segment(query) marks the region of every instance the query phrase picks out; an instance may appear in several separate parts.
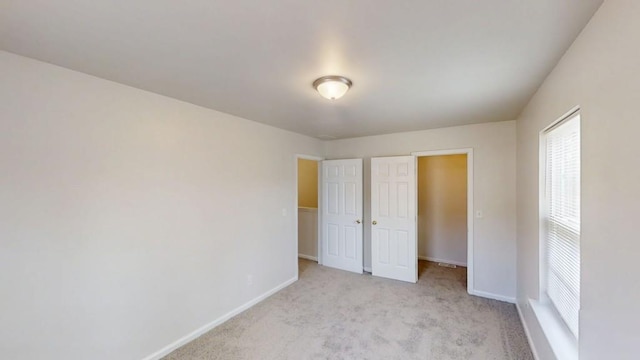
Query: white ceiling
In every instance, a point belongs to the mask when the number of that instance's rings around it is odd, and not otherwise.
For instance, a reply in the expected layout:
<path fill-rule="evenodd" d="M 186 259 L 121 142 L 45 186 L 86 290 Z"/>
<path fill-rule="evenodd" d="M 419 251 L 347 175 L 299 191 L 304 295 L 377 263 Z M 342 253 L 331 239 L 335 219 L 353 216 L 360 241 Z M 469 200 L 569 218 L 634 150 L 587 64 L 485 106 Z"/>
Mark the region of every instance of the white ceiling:
<path fill-rule="evenodd" d="M 0 15 L 0 49 L 19 54 L 310 136 L 342 138 L 457 125 L 515 119 L 524 106 L 603 0 L 328 0 L 312 1 L 290 0 L 190 0 L 186 1 L 166 0 L 2 0 Z M 332 102 L 320 97 L 310 85 L 317 77 L 333 74 L 348 76 L 355 84 L 344 98 Z"/>

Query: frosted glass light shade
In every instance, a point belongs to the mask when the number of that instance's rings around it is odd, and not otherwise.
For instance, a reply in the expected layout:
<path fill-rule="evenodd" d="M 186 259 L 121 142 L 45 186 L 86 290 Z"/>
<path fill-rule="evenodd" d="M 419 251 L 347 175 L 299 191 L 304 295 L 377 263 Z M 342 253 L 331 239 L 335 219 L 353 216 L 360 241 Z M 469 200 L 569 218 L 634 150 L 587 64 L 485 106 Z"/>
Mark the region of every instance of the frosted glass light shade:
<path fill-rule="evenodd" d="M 340 76 L 326 76 L 320 78 L 316 80 L 313 84 L 316 89 L 320 94 L 322 96 L 327 99 L 334 100 L 339 98 L 343 96 L 349 89 L 352 84 L 350 80 L 344 77 Z"/>

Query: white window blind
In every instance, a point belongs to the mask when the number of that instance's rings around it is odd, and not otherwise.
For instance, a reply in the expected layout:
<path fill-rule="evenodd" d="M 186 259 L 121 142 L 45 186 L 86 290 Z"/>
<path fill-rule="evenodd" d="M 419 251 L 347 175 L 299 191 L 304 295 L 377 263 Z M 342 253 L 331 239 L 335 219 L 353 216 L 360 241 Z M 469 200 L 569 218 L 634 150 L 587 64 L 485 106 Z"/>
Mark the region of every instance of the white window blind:
<path fill-rule="evenodd" d="M 544 228 L 545 255 L 544 259 L 545 291 L 548 298 L 577 340 L 579 333 L 580 285 L 580 170 L 580 115 L 576 113 L 545 133 L 546 156 L 545 167 L 545 207 L 543 215 Z"/>

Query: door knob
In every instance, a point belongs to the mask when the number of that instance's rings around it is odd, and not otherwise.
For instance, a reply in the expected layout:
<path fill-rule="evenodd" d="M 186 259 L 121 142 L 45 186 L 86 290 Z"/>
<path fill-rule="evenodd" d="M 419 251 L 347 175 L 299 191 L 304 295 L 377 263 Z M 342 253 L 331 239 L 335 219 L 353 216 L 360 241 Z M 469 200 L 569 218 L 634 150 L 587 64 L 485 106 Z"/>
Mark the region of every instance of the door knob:
<path fill-rule="evenodd" d="M 356 221 L 357 224 L 360 224 L 361 222 L 360 218 L 359 220 L 358 218 Z"/>
<path fill-rule="evenodd" d="M 372 223 L 373 225 L 377 225 L 377 221 L 374 220 Z"/>

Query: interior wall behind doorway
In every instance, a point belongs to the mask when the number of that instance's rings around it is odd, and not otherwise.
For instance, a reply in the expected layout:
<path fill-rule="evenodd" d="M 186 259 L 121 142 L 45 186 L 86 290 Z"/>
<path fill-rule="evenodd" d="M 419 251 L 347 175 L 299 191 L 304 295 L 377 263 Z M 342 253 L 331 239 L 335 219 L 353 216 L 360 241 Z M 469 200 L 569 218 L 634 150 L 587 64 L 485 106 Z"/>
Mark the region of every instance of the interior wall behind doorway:
<path fill-rule="evenodd" d="M 317 238 L 318 230 L 317 224 L 318 214 L 317 210 L 318 204 L 318 161 L 299 158 L 298 161 L 298 256 L 304 258 L 312 260 L 317 260 L 318 252 Z"/>
<path fill-rule="evenodd" d="M 418 258 L 466 266 L 467 262 L 467 155 L 426 156 L 418 158 Z"/>
<path fill-rule="evenodd" d="M 299 158 L 298 161 L 298 207 L 317 208 L 318 204 L 318 161 Z"/>

